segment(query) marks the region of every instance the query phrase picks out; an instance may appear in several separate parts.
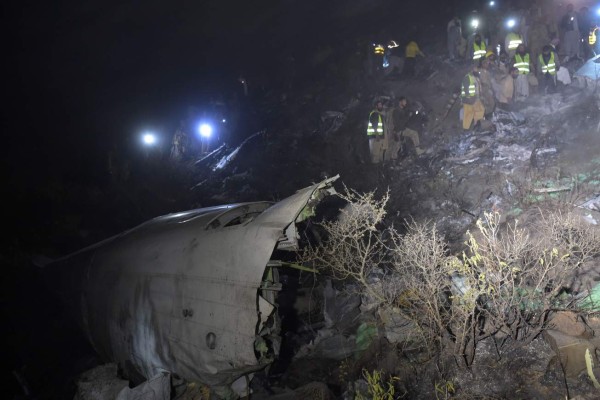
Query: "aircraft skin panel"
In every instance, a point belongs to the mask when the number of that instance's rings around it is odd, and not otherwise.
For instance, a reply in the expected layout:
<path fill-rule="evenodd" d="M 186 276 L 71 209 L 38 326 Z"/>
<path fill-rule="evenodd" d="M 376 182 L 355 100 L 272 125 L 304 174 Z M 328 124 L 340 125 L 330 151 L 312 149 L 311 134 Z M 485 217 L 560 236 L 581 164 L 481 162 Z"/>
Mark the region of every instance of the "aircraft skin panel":
<path fill-rule="evenodd" d="M 318 190 L 328 187 L 336 178 L 332 178 L 304 189 L 274 205 L 265 202 L 249 203 L 195 210 L 159 217 L 119 235 L 66 257 L 46 267 L 48 279 L 71 308 L 97 352 L 106 360 L 129 363 L 147 379 L 160 372 L 168 371 L 190 381 L 198 381 L 212 385 L 228 384 L 243 375 L 264 367 L 269 361 L 259 362 L 254 349 L 259 322 L 268 316 L 259 315 L 258 304 L 259 290 L 267 264 L 289 225 L 293 223 Z"/>

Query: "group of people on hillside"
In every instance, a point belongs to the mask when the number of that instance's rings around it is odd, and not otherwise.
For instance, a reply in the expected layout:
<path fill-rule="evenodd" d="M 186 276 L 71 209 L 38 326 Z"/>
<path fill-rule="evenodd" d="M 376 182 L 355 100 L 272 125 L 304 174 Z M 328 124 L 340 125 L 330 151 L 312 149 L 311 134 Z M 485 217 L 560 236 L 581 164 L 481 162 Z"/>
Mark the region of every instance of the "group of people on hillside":
<path fill-rule="evenodd" d="M 481 14 L 475 11 L 467 19 L 467 36 L 463 28 L 463 22 L 456 16 L 447 25 L 448 56 L 451 61 L 465 60 L 470 64 L 469 71 L 462 80 L 460 95 L 463 107 L 461 111 L 462 127 L 465 132 L 478 127 L 485 121 L 489 119 L 496 108 L 512 111 L 515 103 L 525 100 L 533 92 L 547 94 L 556 93 L 560 84 L 570 84 L 570 72 L 565 66 L 573 67 L 600 53 L 600 44 L 597 40 L 600 18 L 600 8 L 595 16 L 586 6 L 577 11 L 572 4 L 567 5 L 560 18 L 553 18 L 554 4 L 546 0 L 533 0 L 530 8 L 520 12 L 513 10 L 488 10 Z M 389 108 L 385 108 L 383 101 L 377 101 L 375 109 L 369 115 L 367 133 L 372 164 L 397 160 L 400 147 L 411 142 L 417 155 L 422 154 L 418 132 L 407 128 L 407 122 L 410 117 L 406 99 L 402 97 Z M 425 56 L 415 41 L 411 41 L 406 45 L 403 58 L 397 53 L 399 45 L 391 39 L 386 46 L 373 44 L 373 54 L 382 58 L 383 73 L 389 74 L 401 68 L 403 76 L 412 77 L 415 73 L 415 61 L 418 56 Z"/>
<path fill-rule="evenodd" d="M 416 41 L 412 40 L 408 41 L 401 54 L 402 50 L 399 45 L 395 40 L 389 40 L 386 45 L 374 43 L 369 44 L 367 64 L 366 67 L 367 76 L 373 76 L 376 71 L 381 72 L 387 77 L 396 77 L 411 78 L 415 76 L 416 72 L 416 62 L 418 57 L 425 57 L 425 55 L 419 47 Z"/>
<path fill-rule="evenodd" d="M 374 110 L 369 115 L 367 131 L 371 161 L 373 164 L 377 164 L 388 161 L 394 163 L 397 161 L 402 148 L 410 143 L 418 156 L 425 152 L 420 146 L 420 140 L 418 132 L 408 127 L 410 118 L 414 115 L 408 106 L 408 101 L 405 97 L 401 97 L 393 101 L 389 107 L 385 107 L 384 100 L 378 100 L 376 101 Z"/>
<path fill-rule="evenodd" d="M 514 57 L 518 44 L 523 43 L 533 58 L 537 58 L 545 45 L 552 45 L 561 56 L 563 64 L 574 59 L 589 59 L 600 52 L 597 41 L 598 29 L 600 22 L 600 8 L 593 10 L 583 6 L 576 12 L 574 4 L 569 4 L 564 8 L 549 0 L 533 0 L 527 9 L 518 10 L 511 8 L 500 9 L 489 7 L 482 14 L 474 10 L 463 22 L 456 16 L 447 24 L 447 37 L 448 55 L 451 60 L 472 59 L 483 56 L 486 50 L 493 51 L 499 56 L 505 52 L 509 59 Z"/>
<path fill-rule="evenodd" d="M 509 19 L 507 23 L 509 28 L 502 42 L 491 41 L 490 37 L 498 39 L 499 35 L 489 30 L 479 29 L 480 23 L 474 24 L 471 34 L 466 41 L 464 56 L 472 65 L 468 73 L 461 82 L 462 116 L 463 129 L 468 130 L 481 124 L 497 107 L 511 111 L 513 103 L 526 99 L 532 90 L 544 94 L 556 93 L 559 83 L 567 84 L 571 82 L 569 70 L 560 64 L 580 63 L 596 54 L 596 33 L 598 29 L 589 16 L 589 10 L 584 7 L 577 13 L 572 4 L 568 5 L 564 14 L 556 25 L 561 28 L 555 30 L 543 12 L 540 1 L 536 1 L 527 14 L 527 18 L 521 18 L 520 23 L 515 19 Z M 448 23 L 448 49 L 450 59 L 455 59 L 461 52 L 459 46 L 462 36 L 460 19 L 454 18 Z M 560 46 L 558 32 L 562 33 L 564 46 Z M 581 32 L 589 32 L 584 37 Z"/>

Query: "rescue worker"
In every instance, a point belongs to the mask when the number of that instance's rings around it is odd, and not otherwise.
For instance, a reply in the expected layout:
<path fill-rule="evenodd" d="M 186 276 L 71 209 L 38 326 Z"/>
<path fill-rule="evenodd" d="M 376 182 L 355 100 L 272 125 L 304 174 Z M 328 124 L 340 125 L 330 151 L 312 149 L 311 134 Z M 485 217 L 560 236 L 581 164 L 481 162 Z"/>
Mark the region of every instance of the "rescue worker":
<path fill-rule="evenodd" d="M 556 74 L 560 66 L 557 58 L 550 45 L 545 45 L 542 51 L 538 58 L 538 71 L 540 75 L 540 80 L 539 78 L 541 89 L 544 94 L 555 93 L 557 84 Z"/>
<path fill-rule="evenodd" d="M 371 161 L 374 164 L 379 164 L 385 160 L 385 153 L 387 149 L 387 143 L 385 140 L 385 129 L 384 125 L 385 117 L 383 102 L 378 100 L 375 108 L 369 115 L 367 131 Z"/>
<path fill-rule="evenodd" d="M 474 122 L 476 127 L 484 117 L 485 109 L 480 99 L 481 91 L 481 85 L 479 79 L 479 72 L 480 70 L 479 63 L 473 63 L 471 70 L 463 79 L 461 87 L 461 98 L 463 105 L 463 130 L 467 131 L 471 128 L 471 124 Z"/>
<path fill-rule="evenodd" d="M 170 158 L 175 161 L 179 161 L 182 160 L 186 153 L 188 144 L 188 136 L 185 131 L 185 121 L 181 120 L 179 126 L 173 136 Z"/>
<path fill-rule="evenodd" d="M 395 106 L 391 111 L 390 123 L 391 127 L 390 131 L 394 134 L 387 135 L 389 158 L 393 161 L 397 160 L 399 151 L 401 150 L 403 141 L 408 138 L 413 144 L 417 157 L 425 152 L 420 146 L 419 133 L 407 127 L 409 120 L 412 115 L 408 108 L 408 100 L 404 97 L 400 97 L 397 101 Z"/>
<path fill-rule="evenodd" d="M 529 31 L 528 41 L 528 45 L 532 58 L 536 59 L 538 55 L 542 53 L 542 48 L 551 41 L 549 30 L 547 25 L 541 17 L 535 14 L 532 18 L 532 22 Z"/>
<path fill-rule="evenodd" d="M 422 57 L 426 56 L 419 48 L 418 44 L 414 41 L 410 41 L 406 47 L 405 52 L 405 59 L 403 71 L 403 76 L 408 77 L 414 77 L 415 74 L 416 56 L 419 55 Z"/>
<path fill-rule="evenodd" d="M 505 41 L 505 50 L 508 55 L 509 59 L 513 58 L 516 52 L 516 50 L 519 45 L 524 43 L 522 36 L 516 32 L 516 28 L 514 26 L 506 36 Z"/>
<path fill-rule="evenodd" d="M 561 21 L 561 26 L 564 31 L 564 51 L 565 57 L 563 62 L 565 63 L 574 58 L 579 58 L 580 37 L 579 22 L 579 16 L 574 10 L 573 4 L 569 4 L 567 7 L 567 11 Z"/>
<path fill-rule="evenodd" d="M 378 72 L 382 70 L 383 66 L 383 61 L 385 54 L 385 47 L 381 44 L 373 44 L 373 60 L 374 64 L 373 68 L 375 72 Z"/>
<path fill-rule="evenodd" d="M 480 70 L 479 79 L 481 86 L 481 100 L 483 105 L 485 109 L 485 116 L 490 118 L 495 108 L 495 100 L 492 82 L 492 78 L 491 63 L 488 58 L 484 58 L 480 60 Z"/>
<path fill-rule="evenodd" d="M 461 42 L 462 34 L 462 26 L 461 22 L 459 18 L 455 16 L 448 24 L 447 29 L 447 45 L 448 49 L 449 57 L 451 61 L 457 60 L 459 55 L 458 48 Z"/>
<path fill-rule="evenodd" d="M 516 67 L 519 71 L 519 75 L 517 78 L 515 88 L 515 97 L 517 101 L 522 100 L 529 97 L 529 75 L 532 69 L 531 61 L 529 53 L 527 52 L 524 44 L 520 44 L 517 48 L 517 50 L 513 60 L 513 67 Z"/>
<path fill-rule="evenodd" d="M 499 79 L 496 88 L 495 94 L 498 108 L 502 109 L 506 111 L 511 111 L 514 98 L 514 94 L 515 82 L 519 74 L 519 70 L 515 67 L 511 67 L 508 74 Z"/>
<path fill-rule="evenodd" d="M 478 61 L 486 55 L 487 51 L 486 44 L 482 40 L 481 34 L 475 34 L 472 45 L 471 45 L 469 53 L 467 58 L 469 58 L 474 61 Z"/>

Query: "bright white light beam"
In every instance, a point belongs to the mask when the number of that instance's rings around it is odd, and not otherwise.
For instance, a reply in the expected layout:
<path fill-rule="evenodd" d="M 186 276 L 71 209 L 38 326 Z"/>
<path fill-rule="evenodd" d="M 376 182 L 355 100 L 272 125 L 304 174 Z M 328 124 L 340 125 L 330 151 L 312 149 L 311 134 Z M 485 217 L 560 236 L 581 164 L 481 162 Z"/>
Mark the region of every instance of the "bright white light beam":
<path fill-rule="evenodd" d="M 212 127 L 208 124 L 204 123 L 199 126 L 199 132 L 201 136 L 207 138 L 211 137 L 212 133 Z"/>
<path fill-rule="evenodd" d="M 145 133 L 142 138 L 144 143 L 145 144 L 149 146 L 154 145 L 156 142 L 156 136 L 152 133 Z"/>

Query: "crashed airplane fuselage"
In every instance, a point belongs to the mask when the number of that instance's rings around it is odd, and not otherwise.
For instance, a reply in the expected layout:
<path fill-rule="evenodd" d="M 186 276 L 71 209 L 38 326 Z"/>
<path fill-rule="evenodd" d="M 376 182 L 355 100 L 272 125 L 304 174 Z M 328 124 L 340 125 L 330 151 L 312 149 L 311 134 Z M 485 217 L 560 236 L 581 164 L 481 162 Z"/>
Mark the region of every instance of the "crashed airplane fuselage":
<path fill-rule="evenodd" d="M 107 361 L 116 361 L 147 378 L 166 371 L 190 381 L 198 381 L 211 385 L 227 385 L 241 376 L 262 368 L 276 358 L 279 348 L 279 326 L 275 298 L 280 287 L 271 254 L 276 250 L 295 250 L 298 238 L 295 226 L 325 193 L 334 191 L 331 187 L 334 177 L 307 188 L 276 204 L 264 202 L 237 204 L 189 211 L 156 218 L 128 231 L 52 263 L 46 269 L 48 278 L 70 307 L 96 351 Z"/>

